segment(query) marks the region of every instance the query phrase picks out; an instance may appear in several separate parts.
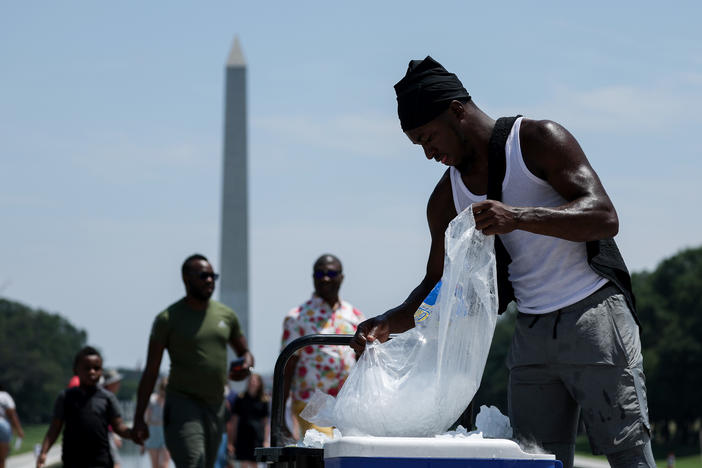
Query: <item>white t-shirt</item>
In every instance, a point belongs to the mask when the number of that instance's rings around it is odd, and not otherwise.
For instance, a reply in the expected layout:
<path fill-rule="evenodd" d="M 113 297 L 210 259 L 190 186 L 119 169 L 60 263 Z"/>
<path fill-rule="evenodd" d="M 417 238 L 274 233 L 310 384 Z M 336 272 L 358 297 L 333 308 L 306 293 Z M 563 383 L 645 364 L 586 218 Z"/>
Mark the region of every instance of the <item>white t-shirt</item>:
<path fill-rule="evenodd" d="M 6 418 L 6 409 L 14 409 L 15 405 L 14 401 L 8 393 L 4 391 L 0 391 L 0 418 Z"/>

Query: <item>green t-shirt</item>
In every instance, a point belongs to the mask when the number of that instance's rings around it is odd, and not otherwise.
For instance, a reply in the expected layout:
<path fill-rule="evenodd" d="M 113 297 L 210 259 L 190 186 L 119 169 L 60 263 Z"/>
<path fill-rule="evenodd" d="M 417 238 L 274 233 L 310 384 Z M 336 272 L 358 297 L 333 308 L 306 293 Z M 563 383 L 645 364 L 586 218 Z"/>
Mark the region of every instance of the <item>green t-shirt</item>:
<path fill-rule="evenodd" d="M 210 300 L 206 311 L 195 311 L 186 304 L 185 299 L 181 299 L 155 317 L 151 333 L 151 339 L 163 345 L 167 348 L 171 362 L 170 372 L 167 390 L 211 404 L 220 404 L 223 398 L 224 387 L 227 382 L 227 343 L 233 338 L 242 335 L 237 317 L 233 310 L 215 300 Z"/>

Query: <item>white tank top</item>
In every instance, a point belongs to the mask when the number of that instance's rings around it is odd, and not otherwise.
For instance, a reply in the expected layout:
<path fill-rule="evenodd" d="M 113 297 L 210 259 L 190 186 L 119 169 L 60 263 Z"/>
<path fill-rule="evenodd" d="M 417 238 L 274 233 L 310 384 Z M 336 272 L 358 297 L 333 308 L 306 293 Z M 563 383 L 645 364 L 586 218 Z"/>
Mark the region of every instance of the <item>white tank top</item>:
<path fill-rule="evenodd" d="M 587 263 L 586 243 L 574 242 L 554 237 L 535 234 L 521 230 L 516 230 L 500 237 L 512 260 L 509 266 L 509 279 L 514 289 L 517 305 L 520 312 L 532 314 L 545 314 L 572 304 L 588 296 L 608 281 L 593 271 Z M 502 187 L 504 204 L 513 206 L 554 207 L 568 202 L 546 182 L 531 173 L 524 162 L 520 146 L 519 131 L 522 118 L 517 118 L 505 144 L 506 162 L 505 176 Z M 454 203 L 458 214 L 472 203 L 485 200 L 487 195 L 476 195 L 470 192 L 463 182 L 460 173 L 455 167 L 450 167 L 450 176 Z"/>

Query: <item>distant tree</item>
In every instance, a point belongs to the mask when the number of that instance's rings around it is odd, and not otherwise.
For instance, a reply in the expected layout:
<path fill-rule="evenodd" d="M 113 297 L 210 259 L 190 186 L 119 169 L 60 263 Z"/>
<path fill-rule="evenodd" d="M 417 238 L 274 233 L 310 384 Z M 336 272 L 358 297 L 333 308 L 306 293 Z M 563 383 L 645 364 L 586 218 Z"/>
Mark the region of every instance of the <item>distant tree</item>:
<path fill-rule="evenodd" d="M 41 310 L 36 310 L 16 302 L 0 299 L 0 378 L 15 400 L 20 418 L 27 423 L 48 422 L 52 414 L 54 401 L 60 390 L 66 387 L 72 374 L 73 359 L 77 351 L 86 344 L 86 331 L 78 329 L 61 316 Z"/>
<path fill-rule="evenodd" d="M 702 334 L 702 247 L 682 251 L 661 263 L 653 272 L 634 274 L 633 279 L 639 314 L 642 323 L 644 358 L 651 418 L 667 436 L 665 429 L 670 421 L 674 421 L 680 429 L 677 435 L 679 442 L 688 443 L 694 439 L 690 429 L 702 415 L 702 400 L 699 396 L 702 391 L 702 344 L 699 339 Z"/>

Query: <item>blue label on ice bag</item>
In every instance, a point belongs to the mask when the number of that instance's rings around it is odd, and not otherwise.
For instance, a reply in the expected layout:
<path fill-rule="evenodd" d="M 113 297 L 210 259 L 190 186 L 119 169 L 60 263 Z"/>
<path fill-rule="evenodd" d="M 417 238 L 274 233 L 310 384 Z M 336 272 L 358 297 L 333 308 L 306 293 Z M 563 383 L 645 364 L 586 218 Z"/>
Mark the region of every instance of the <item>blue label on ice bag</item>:
<path fill-rule="evenodd" d="M 441 286 L 442 282 L 440 280 L 424 300 L 417 311 L 415 312 L 414 317 L 415 322 L 420 322 L 424 320 L 430 316 L 436 303 Z"/>

